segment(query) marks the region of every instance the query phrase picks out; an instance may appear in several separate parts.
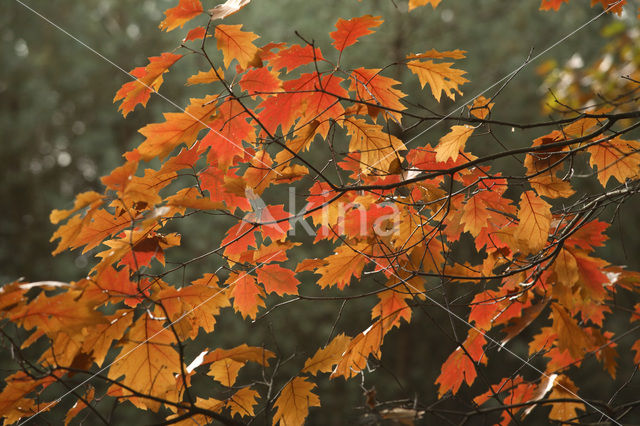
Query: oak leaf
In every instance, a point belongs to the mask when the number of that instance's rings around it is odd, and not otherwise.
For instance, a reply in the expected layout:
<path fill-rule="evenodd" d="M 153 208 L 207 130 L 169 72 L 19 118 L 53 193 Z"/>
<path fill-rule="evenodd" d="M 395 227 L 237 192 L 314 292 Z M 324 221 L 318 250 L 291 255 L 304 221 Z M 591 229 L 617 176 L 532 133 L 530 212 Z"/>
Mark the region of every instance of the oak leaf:
<path fill-rule="evenodd" d="M 246 32 L 241 30 L 243 24 L 233 25 L 221 25 L 216 26 L 215 35 L 217 42 L 217 48 L 223 52 L 223 60 L 226 69 L 235 58 L 242 69 L 246 69 L 249 64 L 254 58 L 259 49 L 252 42 L 260 37 L 251 32 Z"/>
<path fill-rule="evenodd" d="M 381 25 L 383 21 L 380 16 L 375 17 L 370 15 L 364 15 L 364 16 L 352 18 L 348 20 L 339 19 L 336 25 L 337 30 L 329 34 L 334 41 L 333 45 L 337 50 L 341 52 L 346 48 L 356 43 L 360 37 L 374 33 L 371 29 Z"/>
<path fill-rule="evenodd" d="M 200 0 L 180 0 L 178 6 L 165 11 L 166 18 L 160 23 L 159 28 L 166 31 L 170 31 L 178 27 L 182 28 L 184 24 L 204 11 Z"/>
<path fill-rule="evenodd" d="M 531 252 L 535 252 L 541 250 L 545 245 L 547 241 L 551 224 L 552 216 L 550 210 L 551 206 L 539 197 L 532 191 L 526 191 L 521 195 L 518 216 L 519 222 L 514 235 L 520 242 L 521 246 Z"/>
<path fill-rule="evenodd" d="M 149 58 L 149 64 L 145 67 L 140 67 L 133 70 L 129 74 L 135 77 L 135 81 L 127 82 L 117 91 L 113 101 L 114 103 L 122 99 L 119 109 L 125 118 L 138 104 L 146 105 L 152 91 L 157 91 L 162 83 L 163 79 L 162 75 L 168 71 L 170 67 L 176 63 L 183 55 L 163 52 L 161 56 Z"/>
<path fill-rule="evenodd" d="M 256 270 L 259 282 L 263 284 L 267 293 L 275 292 L 277 294 L 281 296 L 285 294 L 298 294 L 297 286 L 301 283 L 295 276 L 294 272 L 279 265 L 271 264 L 273 265 L 264 265 Z"/>
<path fill-rule="evenodd" d="M 475 129 L 474 127 L 466 125 L 456 125 L 451 127 L 451 129 L 449 133 L 441 138 L 439 144 L 435 147 L 436 155 L 436 161 L 441 162 L 445 162 L 451 159 L 456 162 L 459 152 L 463 150 L 467 140 L 471 135 Z"/>
<path fill-rule="evenodd" d="M 637 178 L 640 174 L 640 142 L 636 141 L 628 141 L 618 137 L 592 146 L 586 149 L 591 155 L 589 164 L 593 167 L 597 167 L 597 178 L 604 188 L 611 177 L 622 183 L 629 179 Z"/>
<path fill-rule="evenodd" d="M 412 60 L 407 63 L 409 70 L 418 76 L 422 89 L 428 83 L 435 98 L 439 103 L 443 91 L 451 100 L 455 99 L 455 92 L 462 95 L 459 86 L 467 82 L 466 78 L 462 77 L 466 72 L 458 69 L 452 68 L 453 63 L 436 63 L 430 60 L 426 61 L 422 61 Z"/>
<path fill-rule="evenodd" d="M 251 0 L 228 0 L 224 3 L 220 4 L 209 10 L 209 13 L 211 17 L 211 20 L 223 19 L 227 17 L 236 13 L 250 3 Z"/>
<path fill-rule="evenodd" d="M 314 375 L 323 372 L 332 372 L 333 366 L 338 363 L 352 338 L 340 333 L 327 345 L 323 348 L 318 350 L 313 357 L 306 360 L 302 372 Z"/>
<path fill-rule="evenodd" d="M 308 413 L 310 407 L 320 406 L 320 400 L 317 395 L 311 391 L 315 388 L 315 384 L 308 382 L 306 378 L 300 377 L 296 377 L 284 386 L 274 405 L 276 412 L 273 418 L 273 426 L 279 423 L 283 426 L 292 426 L 303 425 Z"/>
<path fill-rule="evenodd" d="M 410 11 L 418 7 L 423 6 L 430 4 L 434 9 L 438 6 L 441 1 L 442 0 L 409 0 L 409 11 Z"/>

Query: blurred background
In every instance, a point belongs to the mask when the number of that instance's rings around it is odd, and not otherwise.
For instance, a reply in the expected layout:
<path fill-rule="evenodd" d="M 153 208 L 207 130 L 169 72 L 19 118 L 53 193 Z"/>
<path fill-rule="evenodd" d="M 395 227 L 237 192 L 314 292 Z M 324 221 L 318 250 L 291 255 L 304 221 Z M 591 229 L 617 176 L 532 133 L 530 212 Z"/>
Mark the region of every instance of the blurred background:
<path fill-rule="evenodd" d="M 124 120 L 112 102 L 115 92 L 128 79 L 125 74 L 14 0 L 0 2 L 0 203 L 0 284 L 18 279 L 72 281 L 87 275 L 94 253 L 66 252 L 54 258 L 49 254 L 55 246 L 48 241 L 54 230 L 48 219 L 51 209 L 69 209 L 77 192 L 101 189 L 99 178 L 121 163 L 121 154 L 137 146 L 144 139 L 136 131 L 146 123 L 160 121 L 162 112 L 172 112 L 175 108 L 154 95 L 145 110 L 139 107 Z M 522 64 L 531 52 L 538 53 L 600 12 L 577 0 L 564 5 L 558 13 L 538 12 L 539 0 L 508 2 L 497 0 L 444 0 L 435 11 L 429 6 L 407 13 L 406 0 L 388 0 L 303 2 L 290 0 L 255 1 L 224 23 L 244 23 L 244 29 L 260 34 L 262 42 L 301 43 L 294 31 L 319 43 L 326 56 L 331 54 L 329 35 L 337 19 L 368 14 L 384 16 L 385 22 L 375 35 L 362 39 L 358 47 L 347 51 L 344 64 L 379 68 L 404 58 L 405 54 L 430 50 L 466 49 L 467 59 L 456 62 L 471 82 L 463 86 L 465 102 Z M 157 28 L 164 10 L 175 5 L 174 0 L 58 0 L 54 2 L 24 1 L 30 6 L 126 71 L 147 64 L 146 58 L 175 48 L 188 29 L 164 33 Z M 580 89 L 579 73 L 608 51 L 614 57 L 622 47 L 606 47 L 613 36 L 625 35 L 627 46 L 638 38 L 635 17 L 604 16 L 527 67 L 500 93 L 493 116 L 523 124 L 543 120 L 552 112 L 544 107 L 550 88 L 571 95 Z M 365 387 L 375 386 L 381 400 L 420 394 L 434 401 L 437 395 L 433 383 L 452 345 L 432 345 L 432 321 L 449 321 L 440 311 L 428 318 L 416 310 L 412 324 L 390 334 L 384 348 L 389 348 L 376 379 Z M 347 417 L 367 421 L 357 409 L 365 403 L 359 383 L 323 380 L 319 394 L 323 397 L 323 409 L 312 412 L 311 424 L 342 424 Z M 613 242 L 599 254 L 611 262 L 639 268 L 640 237 L 637 231 L 636 206 L 627 206 L 604 219 L 613 223 L 608 234 Z M 285 350 L 296 351 L 309 333 L 328 333 L 340 304 L 315 305 L 310 314 L 307 306 L 295 306 L 270 320 L 275 323 L 307 313 L 307 319 L 295 324 L 277 341 Z M 188 88 L 181 84 L 199 68 L 186 60 L 172 69 L 160 91 L 181 106 L 192 96 L 203 97 L 202 87 Z M 628 362 L 615 381 L 584 380 L 580 385 L 586 395 L 605 400 L 629 375 Z M 409 102 L 423 105 L 443 114 L 452 110 L 457 104 L 446 101 L 438 105 L 415 85 L 409 94 Z M 340 318 L 346 330 L 361 331 L 369 318 L 359 318 L 357 306 Z M 542 132 L 501 130 L 517 146 L 526 146 Z M 245 340 L 257 345 L 267 340 L 268 326 L 256 325 Z M 210 246 L 210 242 L 190 238 L 184 248 L 191 256 Z M 214 230 L 205 217 L 196 217 L 182 230 Z M 504 361 L 493 368 L 516 369 L 521 363 L 503 353 Z M 392 67 L 386 75 L 402 81 L 409 75 L 403 67 Z M 436 128 L 416 143 L 436 142 L 442 129 Z M 631 67 L 639 61 L 635 50 L 627 59 Z M 601 374 L 601 367 L 592 361 L 586 366 Z M 243 329 L 229 323 L 230 335 Z M 194 268 L 210 272 L 205 263 Z M 206 8 L 216 3 L 204 0 Z M 482 154 L 482 146 L 473 151 Z M 370 309 L 369 301 L 361 309 Z"/>

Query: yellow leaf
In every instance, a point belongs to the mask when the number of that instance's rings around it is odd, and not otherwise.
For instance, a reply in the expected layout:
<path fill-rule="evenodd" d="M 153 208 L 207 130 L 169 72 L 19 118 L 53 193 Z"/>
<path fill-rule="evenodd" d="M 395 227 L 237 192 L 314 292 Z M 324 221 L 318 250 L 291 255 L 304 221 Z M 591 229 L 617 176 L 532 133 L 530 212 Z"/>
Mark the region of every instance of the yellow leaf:
<path fill-rule="evenodd" d="M 465 78 L 461 76 L 467 72 L 458 69 L 452 68 L 453 63 L 435 63 L 431 60 L 425 61 L 420 61 L 414 60 L 407 63 L 408 69 L 418 76 L 422 88 L 428 83 L 430 87 L 433 95 L 439 103 L 443 91 L 450 99 L 454 100 L 455 96 L 454 91 L 461 95 L 463 94 L 457 87 L 469 81 Z"/>
<path fill-rule="evenodd" d="M 312 392 L 316 384 L 308 382 L 305 378 L 299 377 L 294 377 L 282 390 L 275 403 L 276 412 L 273 419 L 273 426 L 279 423 L 283 426 L 290 426 L 303 425 L 309 411 L 309 407 L 320 406 L 320 401 L 317 395 Z"/>
<path fill-rule="evenodd" d="M 343 334 L 340 334 L 333 339 L 326 347 L 318 350 L 314 356 L 306 361 L 302 372 L 312 374 L 314 375 L 320 372 L 330 372 L 334 366 L 340 359 L 351 339 L 351 338 Z"/>
<path fill-rule="evenodd" d="M 248 416 L 255 416 L 254 407 L 257 403 L 257 398 L 259 397 L 259 393 L 255 390 L 248 387 L 244 387 L 238 391 L 227 400 L 227 408 L 229 408 L 232 416 L 239 415 L 243 417 Z"/>
<path fill-rule="evenodd" d="M 218 25 L 215 30 L 215 36 L 217 40 L 217 48 L 223 52 L 224 67 L 228 69 L 230 64 L 233 59 L 237 60 L 241 68 L 245 69 L 254 58 L 259 49 L 252 42 L 260 37 L 253 33 L 241 31 L 242 24 L 237 25 Z"/>
<path fill-rule="evenodd" d="M 226 358 L 212 363 L 208 374 L 210 375 L 224 386 L 229 387 L 234 385 L 239 371 L 245 364 L 244 362 L 240 362 L 229 358 Z"/>
<path fill-rule="evenodd" d="M 144 315 L 138 319 L 127 335 L 118 359 L 110 368 L 108 377 L 139 392 L 157 397 L 177 401 L 176 376 L 180 371 L 180 358 L 178 353 L 172 346 L 175 342 L 173 334 L 167 330 L 163 329 L 163 321 L 151 318 L 148 314 Z M 161 403 L 151 400 L 145 399 L 139 401 L 137 405 L 147 407 L 155 412 L 159 409 Z"/>
<path fill-rule="evenodd" d="M 442 0 L 409 0 L 409 11 L 421 6 L 425 6 L 425 5 L 429 4 L 435 9 L 441 1 Z"/>
<path fill-rule="evenodd" d="M 367 360 L 370 355 L 379 358 L 381 354 L 381 346 L 385 335 L 394 325 L 399 314 L 395 313 L 379 320 L 373 323 L 371 326 L 351 340 L 348 346 L 330 377 L 333 378 L 342 376 L 346 379 L 356 376 L 362 370 L 366 367 Z"/>
<path fill-rule="evenodd" d="M 436 155 L 436 161 L 441 162 L 445 162 L 451 159 L 456 162 L 459 152 L 463 150 L 467 140 L 471 135 L 475 129 L 474 127 L 466 125 L 454 125 L 448 134 L 441 138 L 439 144 L 435 147 Z"/>
<path fill-rule="evenodd" d="M 382 170 L 386 171 L 393 160 L 399 157 L 398 151 L 405 150 L 405 145 L 396 137 L 384 132 L 382 125 L 370 124 L 364 120 L 353 118 L 343 120 L 348 134 L 351 138 L 349 146 L 349 152 L 360 152 L 361 168 L 366 169 Z"/>
<path fill-rule="evenodd" d="M 591 167 L 597 167 L 597 177 L 604 188 L 611 177 L 622 183 L 627 179 L 632 179 L 640 176 L 640 143 L 637 141 L 628 141 L 617 137 L 609 141 L 600 143 L 588 148 L 587 152 L 591 153 L 590 164 Z"/>
<path fill-rule="evenodd" d="M 213 69 L 206 71 L 201 71 L 197 74 L 193 75 L 187 79 L 186 85 L 189 86 L 199 84 L 204 84 L 219 81 L 218 74 L 222 78 L 224 78 L 224 74 L 223 70 L 219 68 L 216 73 Z"/>

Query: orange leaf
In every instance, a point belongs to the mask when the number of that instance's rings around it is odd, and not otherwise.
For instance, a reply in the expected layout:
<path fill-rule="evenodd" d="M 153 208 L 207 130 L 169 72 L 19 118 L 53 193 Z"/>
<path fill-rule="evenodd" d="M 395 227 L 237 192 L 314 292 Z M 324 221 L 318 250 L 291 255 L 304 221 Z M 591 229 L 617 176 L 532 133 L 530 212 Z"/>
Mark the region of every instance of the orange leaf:
<path fill-rule="evenodd" d="M 122 350 L 118 360 L 110 366 L 108 377 L 144 394 L 149 394 L 161 398 L 177 401 L 176 379 L 175 375 L 180 372 L 180 358 L 178 353 L 172 346 L 175 342 L 173 334 L 168 330 L 163 329 L 163 321 L 154 319 L 147 314 L 143 314 L 132 327 L 126 337 L 125 341 L 120 344 Z M 148 399 L 140 400 L 138 404 L 155 411 L 159 408 L 160 403 Z M 125 359 L 123 354 L 127 354 Z"/>
<path fill-rule="evenodd" d="M 292 426 L 303 425 L 308 413 L 310 407 L 320 406 L 320 401 L 317 395 L 311 391 L 315 388 L 315 384 L 308 382 L 306 378 L 296 377 L 285 385 L 275 402 L 274 407 L 277 409 L 272 422 L 274 426 L 279 423 L 283 426 Z"/>
<path fill-rule="evenodd" d="M 266 68 L 262 67 L 263 68 L 252 69 L 246 72 L 239 81 L 239 84 L 242 90 L 247 92 L 252 96 L 258 95 L 264 98 L 268 96 L 272 92 L 280 91 L 282 83 L 277 76 Z"/>
<path fill-rule="evenodd" d="M 196 139 L 200 131 L 207 127 L 207 123 L 216 110 L 216 96 L 211 95 L 201 99 L 191 99 L 190 104 L 183 113 L 164 113 L 165 122 L 149 124 L 140 129 L 139 132 L 146 138 L 138 148 L 139 153 L 146 162 L 156 157 L 163 158 L 170 154 L 172 150 L 182 143 L 186 143 L 189 147 Z"/>
<path fill-rule="evenodd" d="M 402 119 L 402 114 L 400 111 L 407 109 L 399 100 L 406 96 L 402 91 L 391 87 L 401 83 L 400 82 L 390 78 L 380 75 L 381 69 L 373 69 L 359 68 L 352 71 L 352 77 L 350 90 L 356 92 L 358 99 L 370 103 L 378 105 L 382 108 L 389 108 L 397 111 L 388 111 L 388 114 L 392 116 L 398 122 Z M 372 111 L 372 106 L 367 106 L 370 114 L 374 119 L 377 115 L 377 111 Z"/>
<path fill-rule="evenodd" d="M 340 333 L 328 345 L 316 352 L 314 356 L 306 360 L 302 372 L 316 375 L 321 372 L 331 372 L 334 365 L 338 363 L 352 338 Z"/>
<path fill-rule="evenodd" d="M 358 118 L 349 118 L 344 120 L 344 124 L 351 139 L 349 145 L 349 152 L 360 152 L 361 167 L 366 170 L 370 168 L 376 170 L 382 170 L 387 171 L 391 163 L 394 159 L 399 158 L 398 152 L 407 149 L 400 139 L 383 131 L 383 126 L 375 124 L 370 124 L 363 120 Z"/>
<path fill-rule="evenodd" d="M 285 294 L 298 294 L 297 286 L 301 283 L 295 276 L 294 272 L 288 269 L 283 268 L 278 265 L 264 265 L 257 270 L 258 281 L 263 284 L 267 293 L 275 292 L 277 294 L 281 296 Z"/>
<path fill-rule="evenodd" d="M 463 150 L 467 140 L 471 135 L 475 129 L 474 127 L 466 125 L 454 125 L 448 134 L 441 138 L 439 144 L 435 147 L 436 155 L 436 161 L 441 162 L 445 162 L 451 159 L 455 162 L 457 160 L 459 151 Z"/>
<path fill-rule="evenodd" d="M 427 61 L 418 61 L 414 60 L 407 63 L 408 69 L 418 76 L 422 88 L 427 84 L 429 84 L 432 94 L 439 103 L 443 91 L 450 99 L 454 100 L 455 96 L 454 91 L 461 95 L 463 94 L 457 87 L 469 81 L 461 76 L 467 72 L 458 69 L 452 68 L 453 63 L 435 63 L 431 60 Z"/>
<path fill-rule="evenodd" d="M 349 246 L 344 245 L 338 247 L 335 253 L 326 259 L 326 265 L 320 266 L 315 272 L 323 276 L 316 283 L 322 288 L 335 285 L 341 290 L 350 283 L 352 275 L 359 279 L 365 265 L 369 262 L 367 258 L 361 254 L 352 250 Z"/>
<path fill-rule="evenodd" d="M 166 18 L 160 23 L 159 28 L 166 31 L 170 31 L 178 27 L 182 28 L 184 24 L 204 11 L 200 0 L 180 0 L 178 6 L 165 11 Z"/>
<path fill-rule="evenodd" d="M 342 355 L 330 378 L 334 378 L 342 376 L 347 379 L 355 376 L 366 367 L 368 357 L 371 355 L 379 359 L 381 355 L 381 347 L 384 337 L 392 328 L 397 319 L 398 315 L 397 313 L 378 320 L 365 330 L 352 339 L 347 348 Z"/>
<path fill-rule="evenodd" d="M 629 179 L 637 178 L 640 174 L 640 143 L 637 141 L 628 141 L 617 137 L 609 141 L 600 143 L 586 149 L 591 154 L 590 161 L 590 165 L 598 169 L 597 175 L 599 181 L 604 188 L 611 177 L 622 183 Z"/>
<path fill-rule="evenodd" d="M 380 16 L 375 17 L 368 15 L 363 16 L 349 19 L 350 20 L 339 19 L 336 25 L 337 30 L 329 34 L 334 41 L 333 45 L 337 50 L 341 52 L 347 47 L 355 44 L 360 37 L 373 33 L 373 31 L 369 29 L 381 25 L 383 21 Z"/>
<path fill-rule="evenodd" d="M 228 285 L 231 286 L 231 296 L 234 300 L 233 305 L 236 311 L 255 320 L 259 306 L 265 306 L 262 298 L 263 292 L 257 285 L 255 278 L 243 272 L 242 274 L 232 273 L 228 279 Z"/>
<path fill-rule="evenodd" d="M 113 100 L 114 103 L 122 99 L 119 109 L 125 118 L 134 108 L 138 104 L 146 105 L 152 91 L 158 90 L 163 81 L 162 74 L 168 72 L 169 68 L 183 56 L 170 53 L 162 53 L 161 56 L 149 58 L 149 63 L 146 67 L 133 69 L 130 74 L 134 76 L 136 80 L 124 84 L 117 92 Z"/>
<path fill-rule="evenodd" d="M 553 329 L 557 334 L 558 337 L 557 346 L 560 351 L 567 349 L 573 358 L 580 359 L 590 345 L 590 338 L 572 317 L 570 313 L 564 308 L 556 303 L 552 303 L 551 306 L 553 313 Z"/>
<path fill-rule="evenodd" d="M 523 247 L 532 252 L 540 251 L 545 245 L 547 241 L 551 224 L 552 216 L 550 210 L 551 206 L 539 197 L 532 191 L 526 191 L 521 196 L 518 215 L 519 223 L 514 235 L 515 238 L 519 240 Z"/>
<path fill-rule="evenodd" d="M 409 0 L 409 11 L 410 11 L 418 7 L 423 6 L 430 4 L 434 9 L 438 6 L 441 1 L 442 0 Z"/>
<path fill-rule="evenodd" d="M 215 71 L 211 69 L 207 71 L 201 71 L 197 74 L 193 75 L 187 79 L 186 85 L 189 86 L 197 84 L 205 84 L 220 81 L 220 78 L 225 79 L 224 78 L 224 74 L 223 70 L 219 68 Z"/>
<path fill-rule="evenodd" d="M 552 9 L 556 11 L 558 10 L 563 2 L 567 2 L 567 4 L 569 0 L 542 0 L 540 7 L 540 10 L 550 10 Z"/>
<path fill-rule="evenodd" d="M 248 416 L 255 416 L 254 408 L 260 395 L 257 391 L 248 387 L 246 387 L 239 390 L 227 400 L 226 407 L 230 409 L 232 416 L 239 415 L 243 417 Z"/>
<path fill-rule="evenodd" d="M 567 401 L 569 402 L 561 402 L 553 403 L 551 411 L 549 415 L 549 419 L 563 421 L 569 421 L 577 419 L 577 410 L 587 411 L 583 403 L 573 402 Z M 549 396 L 549 399 L 577 399 L 578 388 L 567 376 L 561 375 L 556 380 L 552 391 Z"/>
<path fill-rule="evenodd" d="M 217 48 L 223 52 L 224 66 L 228 69 L 232 60 L 236 59 L 242 69 L 246 69 L 258 51 L 258 48 L 251 42 L 260 37 L 253 33 L 241 31 L 243 24 L 233 25 L 221 25 L 216 26 L 215 32 L 215 36 L 217 40 Z"/>
<path fill-rule="evenodd" d="M 299 45 L 294 45 L 286 49 L 279 51 L 273 58 L 269 60 L 269 64 L 277 71 L 285 68 L 288 73 L 300 66 L 313 62 L 314 60 L 319 62 L 324 60 L 324 59 L 319 48 L 314 49 L 310 44 L 303 47 Z"/>
<path fill-rule="evenodd" d="M 481 363 L 486 364 L 487 360 L 483 348 L 486 343 L 484 336 L 473 329 L 470 329 L 467 338 L 463 344 L 465 351 L 460 346 L 450 355 L 442 366 L 442 371 L 436 382 L 439 386 L 439 396 L 441 397 L 450 390 L 453 394 L 457 393 L 464 380 L 469 386 L 474 382 L 477 375 L 475 363 Z"/>
<path fill-rule="evenodd" d="M 489 213 L 487 209 L 487 205 L 479 195 L 472 196 L 463 206 L 461 219 L 464 224 L 463 232 L 469 232 L 472 236 L 476 237 L 480 234 L 481 230 L 488 225 Z"/>

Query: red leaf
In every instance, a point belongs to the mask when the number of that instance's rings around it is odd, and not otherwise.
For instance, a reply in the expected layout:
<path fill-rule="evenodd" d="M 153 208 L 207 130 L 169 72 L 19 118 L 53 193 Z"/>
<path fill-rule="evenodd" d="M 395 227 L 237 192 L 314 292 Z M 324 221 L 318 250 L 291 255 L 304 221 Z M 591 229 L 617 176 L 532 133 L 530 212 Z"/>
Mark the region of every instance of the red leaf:
<path fill-rule="evenodd" d="M 165 12 L 166 18 L 160 23 L 159 28 L 166 31 L 170 31 L 178 27 L 182 27 L 187 22 L 204 11 L 200 0 L 180 0 L 179 5 L 166 11 Z"/>
<path fill-rule="evenodd" d="M 300 66 L 313 62 L 314 60 L 319 62 L 324 60 L 324 59 L 319 48 L 313 49 L 311 45 L 307 45 L 303 47 L 299 45 L 294 45 L 275 54 L 273 58 L 269 60 L 269 64 L 273 67 L 274 70 L 280 70 L 285 68 L 287 73 Z"/>
<path fill-rule="evenodd" d="M 263 284 L 267 293 L 275 292 L 277 294 L 281 296 L 285 294 L 298 294 L 297 286 L 301 283 L 295 276 L 294 272 L 288 269 L 282 268 L 281 266 L 273 264 L 274 265 L 264 265 L 257 270 L 258 281 Z"/>
<path fill-rule="evenodd" d="M 481 363 L 486 364 L 487 358 L 484 354 L 483 348 L 486 343 L 484 336 L 473 329 L 470 329 L 468 336 L 463 344 L 465 351 L 460 346 L 451 354 L 442 366 L 442 371 L 436 382 L 439 386 L 439 394 L 441 398 L 446 392 L 450 391 L 454 394 L 457 393 L 463 381 L 470 385 L 474 382 L 477 375 L 475 363 Z"/>
<path fill-rule="evenodd" d="M 337 30 L 329 34 L 334 41 L 333 44 L 335 48 L 341 52 L 347 47 L 356 43 L 358 38 L 373 33 L 370 29 L 381 25 L 383 21 L 380 16 L 374 17 L 370 15 L 364 15 L 364 16 L 348 19 L 350 20 L 339 19 L 336 25 Z"/>

